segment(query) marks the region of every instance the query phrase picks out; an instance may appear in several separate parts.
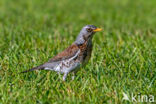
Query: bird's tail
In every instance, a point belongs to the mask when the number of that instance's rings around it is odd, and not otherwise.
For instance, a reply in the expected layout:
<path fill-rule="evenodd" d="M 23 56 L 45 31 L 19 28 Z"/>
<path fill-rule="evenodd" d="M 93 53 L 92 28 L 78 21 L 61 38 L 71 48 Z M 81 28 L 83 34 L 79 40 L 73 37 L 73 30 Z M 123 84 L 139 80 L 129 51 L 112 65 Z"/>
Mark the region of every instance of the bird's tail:
<path fill-rule="evenodd" d="M 28 70 L 26 70 L 19 73 L 24 73 L 36 70 L 41 70 L 45 68 L 41 65 L 36 67 L 35 67 Z"/>

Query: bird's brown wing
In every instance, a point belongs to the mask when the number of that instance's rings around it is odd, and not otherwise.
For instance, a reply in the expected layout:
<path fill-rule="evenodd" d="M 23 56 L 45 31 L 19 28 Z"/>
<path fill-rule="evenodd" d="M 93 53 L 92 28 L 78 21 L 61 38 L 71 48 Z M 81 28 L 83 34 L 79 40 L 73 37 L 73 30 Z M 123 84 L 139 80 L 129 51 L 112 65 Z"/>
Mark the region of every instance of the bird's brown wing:
<path fill-rule="evenodd" d="M 20 73 L 31 72 L 29 71 L 39 70 L 47 68 L 49 68 L 53 69 L 53 67 L 54 67 L 62 60 L 70 58 L 74 56 L 79 50 L 78 46 L 75 44 L 73 44 L 70 46 L 62 52 L 57 55 L 51 59 L 47 62 L 43 64 L 36 67 L 32 68 L 28 70 L 26 70 Z"/>
<path fill-rule="evenodd" d="M 60 53 L 58 54 L 54 57 L 47 62 L 54 62 L 59 61 L 70 58 L 75 55 L 78 51 L 79 49 L 77 45 L 73 43 L 73 44 L 66 49 Z"/>

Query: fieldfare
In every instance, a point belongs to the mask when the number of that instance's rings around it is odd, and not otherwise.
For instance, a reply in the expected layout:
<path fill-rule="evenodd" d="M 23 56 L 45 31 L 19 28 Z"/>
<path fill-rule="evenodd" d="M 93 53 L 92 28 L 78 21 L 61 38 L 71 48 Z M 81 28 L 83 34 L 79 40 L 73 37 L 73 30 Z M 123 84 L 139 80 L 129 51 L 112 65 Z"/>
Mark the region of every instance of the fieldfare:
<path fill-rule="evenodd" d="M 101 28 L 97 28 L 96 26 L 92 25 L 87 25 L 83 27 L 78 36 L 75 42 L 70 46 L 62 52 L 58 54 L 47 62 L 43 64 L 28 70 L 21 72 L 23 73 L 35 70 L 50 70 L 65 74 L 63 76 L 63 80 L 65 81 L 67 76 L 69 72 L 73 72 L 74 75 L 78 70 L 81 67 L 79 66 L 84 66 L 89 60 L 91 56 L 92 48 L 92 38 L 95 33 L 102 30 Z M 74 77 L 75 76 L 71 77 L 74 78 Z"/>

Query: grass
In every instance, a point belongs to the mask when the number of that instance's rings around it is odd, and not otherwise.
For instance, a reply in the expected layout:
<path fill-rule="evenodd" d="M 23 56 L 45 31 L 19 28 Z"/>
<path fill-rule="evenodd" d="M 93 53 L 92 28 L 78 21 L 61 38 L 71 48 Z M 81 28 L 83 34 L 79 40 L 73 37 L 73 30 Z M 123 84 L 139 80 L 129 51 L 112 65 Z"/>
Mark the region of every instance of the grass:
<path fill-rule="evenodd" d="M 71 0 L 41 0 L 1 0 L 0 3 L 0 103 L 5 104 L 12 103 L 32 104 L 37 103 L 41 104 L 60 103 L 105 103 L 109 104 L 132 103 L 127 101 L 122 101 L 123 96 L 123 92 L 127 94 L 130 97 L 132 93 L 136 94 L 151 95 L 155 96 L 156 100 L 156 30 L 156 13 L 155 9 L 156 1 L 154 0 L 146 1 L 148 0 L 107 0 L 103 1 L 97 0 L 81 0 L 77 1 Z M 48 71 L 36 71 L 25 74 L 17 74 L 20 72 L 38 65 L 46 61 L 64 49 L 74 41 L 81 28 L 87 24 L 93 24 L 104 29 L 104 31 L 96 34 L 93 40 L 94 44 L 92 57 L 89 63 L 79 71 L 74 81 L 71 80 L 71 75 L 69 75 L 67 81 L 63 82 L 61 76 L 58 76 L 57 73 Z"/>

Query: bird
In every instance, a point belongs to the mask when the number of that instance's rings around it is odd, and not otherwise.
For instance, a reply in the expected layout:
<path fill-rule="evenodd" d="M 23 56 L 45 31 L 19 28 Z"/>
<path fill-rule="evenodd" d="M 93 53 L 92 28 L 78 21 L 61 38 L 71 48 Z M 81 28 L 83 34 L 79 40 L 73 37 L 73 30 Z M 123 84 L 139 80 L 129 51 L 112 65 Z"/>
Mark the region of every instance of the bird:
<path fill-rule="evenodd" d="M 63 74 L 63 81 L 65 81 L 67 77 L 67 76 L 70 72 L 73 73 L 72 79 L 74 79 L 75 75 L 80 68 L 86 65 L 91 57 L 92 49 L 93 45 L 92 43 L 92 39 L 95 33 L 101 31 L 102 31 L 102 29 L 97 27 L 93 25 L 85 25 L 81 30 L 76 39 L 70 46 L 63 51 L 59 53 L 48 61 L 43 64 L 40 65 L 24 71 L 20 73 L 24 73 L 36 70 L 46 70 L 55 71 L 59 73 Z"/>

